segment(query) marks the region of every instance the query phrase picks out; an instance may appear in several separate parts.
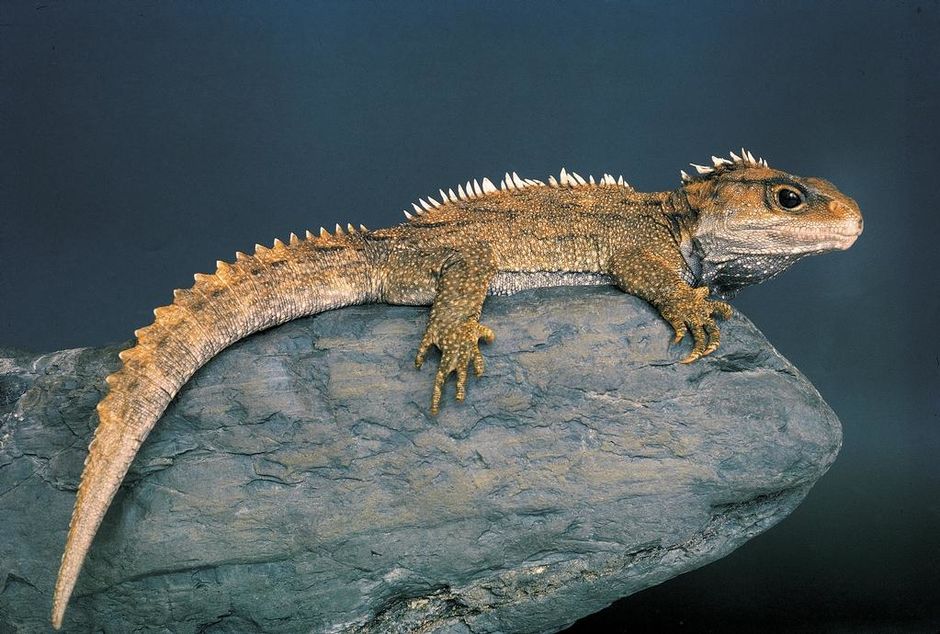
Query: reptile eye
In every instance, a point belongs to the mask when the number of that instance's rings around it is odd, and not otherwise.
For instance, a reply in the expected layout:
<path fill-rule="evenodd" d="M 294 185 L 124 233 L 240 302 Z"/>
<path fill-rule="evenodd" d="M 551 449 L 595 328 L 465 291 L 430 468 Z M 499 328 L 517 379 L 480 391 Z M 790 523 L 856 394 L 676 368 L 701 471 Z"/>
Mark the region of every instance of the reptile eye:
<path fill-rule="evenodd" d="M 777 193 L 777 201 L 783 209 L 793 210 L 802 205 L 804 201 L 802 193 L 797 190 L 787 187 L 781 187 Z"/>

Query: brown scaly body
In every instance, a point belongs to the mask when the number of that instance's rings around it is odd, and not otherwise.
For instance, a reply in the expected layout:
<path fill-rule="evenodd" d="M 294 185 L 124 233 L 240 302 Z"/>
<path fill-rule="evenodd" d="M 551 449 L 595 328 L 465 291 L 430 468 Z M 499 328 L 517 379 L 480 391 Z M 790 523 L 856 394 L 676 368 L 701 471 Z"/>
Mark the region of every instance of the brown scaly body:
<path fill-rule="evenodd" d="M 796 177 L 770 168 L 745 150 L 729 159 L 713 158 L 714 167 L 698 166 L 695 178 L 683 173 L 683 186 L 671 192 L 641 193 L 607 174 L 598 182 L 565 172 L 545 183 L 507 174 L 498 190 L 488 179 L 440 193 L 441 200 L 421 200 L 405 224 L 375 231 L 350 227 L 275 243 L 271 249 L 258 245 L 253 256 L 239 253 L 234 263 L 219 262 L 215 275 L 199 275 L 193 288 L 175 292 L 173 304 L 155 310 L 155 323 L 136 332 L 137 345 L 121 353 L 123 368 L 106 378 L 110 391 L 98 405 L 99 423 L 86 460 L 53 601 L 52 622 L 58 628 L 91 541 L 138 449 L 176 393 L 197 369 L 227 346 L 252 333 L 303 316 L 351 304 L 374 302 L 433 306 L 415 361 L 420 368 L 431 345 L 441 349 L 441 359 L 432 390 L 431 413 L 438 412 L 446 379 L 456 372 L 456 398 L 463 401 L 469 367 L 479 376 L 485 368 L 478 341 L 491 341 L 495 333 L 479 322 L 486 294 L 514 292 L 529 287 L 580 284 L 613 284 L 650 302 L 674 329 L 677 342 L 690 331 L 694 346 L 683 362 L 691 362 L 716 350 L 721 339 L 715 316 L 728 318 L 732 308 L 721 300 L 743 286 L 765 280 L 806 255 L 849 247 L 863 229 L 856 203 L 822 179 Z"/>

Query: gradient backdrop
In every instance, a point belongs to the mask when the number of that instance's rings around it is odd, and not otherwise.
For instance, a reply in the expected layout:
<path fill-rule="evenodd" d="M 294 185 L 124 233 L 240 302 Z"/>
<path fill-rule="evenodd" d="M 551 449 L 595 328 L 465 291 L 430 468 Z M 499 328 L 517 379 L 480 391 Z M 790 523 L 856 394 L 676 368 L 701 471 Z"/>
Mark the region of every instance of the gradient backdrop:
<path fill-rule="evenodd" d="M 680 167 L 744 145 L 787 170 L 826 177 L 857 199 L 865 215 L 866 231 L 851 251 L 804 260 L 778 279 L 745 291 L 735 303 L 812 380 L 843 420 L 846 442 L 839 460 L 793 516 L 722 561 L 624 600 L 571 631 L 659 629 L 682 624 L 689 631 L 757 627 L 926 631 L 940 627 L 940 382 L 937 167 L 940 148 L 940 8 L 937 2 L 657 2 L 605 3 L 449 2 L 445 3 L 13 2 L 0 2 L 0 346 L 46 351 L 125 340 L 198 271 L 212 271 L 216 260 L 293 232 L 352 221 L 373 227 L 396 223 L 412 200 L 473 177 L 497 177 L 508 169 L 539 179 L 565 165 L 583 174 L 613 171 L 648 191 L 674 188 Z"/>

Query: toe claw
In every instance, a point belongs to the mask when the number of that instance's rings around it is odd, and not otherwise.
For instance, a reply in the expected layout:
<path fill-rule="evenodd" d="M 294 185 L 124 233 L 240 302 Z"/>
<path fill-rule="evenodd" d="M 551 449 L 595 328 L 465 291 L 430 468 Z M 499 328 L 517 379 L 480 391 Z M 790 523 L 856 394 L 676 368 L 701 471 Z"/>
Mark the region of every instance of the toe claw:
<path fill-rule="evenodd" d="M 706 354 L 706 343 L 707 339 L 705 327 L 701 324 L 694 324 L 691 329 L 693 338 L 693 349 L 686 358 L 680 362 L 686 364 L 691 363 L 700 358 Z"/>
<path fill-rule="evenodd" d="M 670 325 L 671 325 L 675 333 L 673 340 L 673 344 L 678 344 L 683 340 L 685 336 L 688 331 L 686 326 L 684 322 L 678 321 L 670 321 Z"/>
<path fill-rule="evenodd" d="M 705 323 L 705 330 L 709 338 L 709 342 L 702 355 L 703 356 L 709 355 L 719 347 L 720 343 L 720 330 L 714 322 Z"/>

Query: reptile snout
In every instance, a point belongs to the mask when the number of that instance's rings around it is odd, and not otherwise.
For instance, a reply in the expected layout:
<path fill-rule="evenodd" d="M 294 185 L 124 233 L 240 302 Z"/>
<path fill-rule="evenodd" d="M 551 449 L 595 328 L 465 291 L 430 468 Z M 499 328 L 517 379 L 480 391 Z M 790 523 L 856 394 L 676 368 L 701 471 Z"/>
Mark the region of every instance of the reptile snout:
<path fill-rule="evenodd" d="M 840 248 L 846 249 L 849 248 L 863 231 L 863 219 L 858 206 L 854 200 L 849 199 L 845 201 L 841 200 L 833 200 L 829 202 L 828 209 L 838 224 L 834 228 L 834 232 L 844 241 Z"/>

